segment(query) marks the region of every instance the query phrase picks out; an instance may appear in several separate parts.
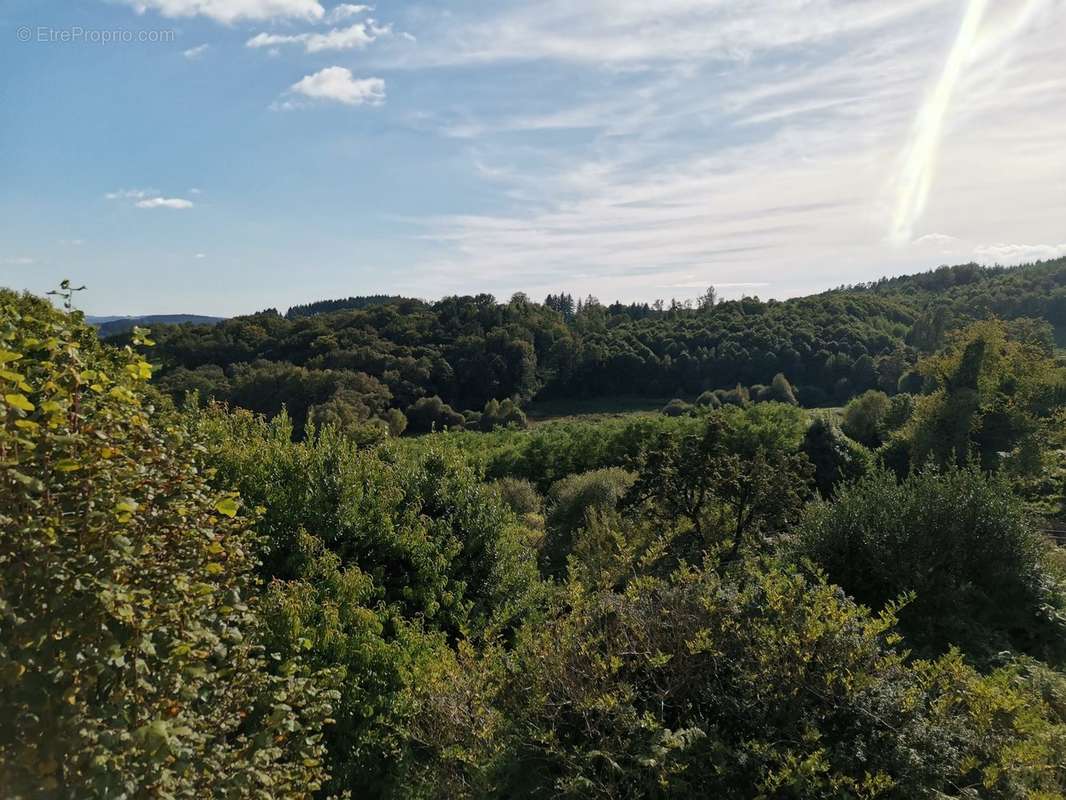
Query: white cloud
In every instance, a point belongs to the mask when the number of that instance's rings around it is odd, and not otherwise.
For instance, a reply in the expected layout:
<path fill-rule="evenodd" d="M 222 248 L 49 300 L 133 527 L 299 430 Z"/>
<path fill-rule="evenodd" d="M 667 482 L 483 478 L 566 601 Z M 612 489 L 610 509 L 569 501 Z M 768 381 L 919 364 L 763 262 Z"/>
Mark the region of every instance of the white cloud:
<path fill-rule="evenodd" d="M 980 245 L 974 249 L 974 256 L 977 261 L 984 264 L 1014 265 L 1044 260 L 1051 260 L 1066 256 L 1066 244 L 1040 244 L 1036 245 L 1020 244 L 999 244 Z"/>
<path fill-rule="evenodd" d="M 165 208 L 178 210 L 191 209 L 194 205 L 191 201 L 181 198 L 169 198 L 162 196 L 158 190 L 152 189 L 122 189 L 104 194 L 107 200 L 125 200 L 134 201 L 133 205 L 138 208 L 144 209 Z M 191 193 L 198 194 L 196 189 Z"/>
<path fill-rule="evenodd" d="M 149 10 L 157 12 L 167 17 L 181 17 L 204 16 L 228 25 L 241 20 L 297 19 L 311 21 L 321 20 L 325 15 L 324 7 L 316 0 L 120 0 L 142 14 Z"/>
<path fill-rule="evenodd" d="M 891 4 L 880 0 L 748 0 L 744 4 L 717 0 L 585 0 L 543 0 L 537 3 L 500 3 L 497 14 L 484 14 L 478 5 L 478 18 L 463 18 L 460 12 L 441 13 L 434 30 L 431 16 L 424 22 L 430 35 L 419 38 L 428 44 L 416 58 L 404 57 L 396 65 L 449 64 L 547 60 L 591 65 L 644 65 L 706 60 L 745 61 L 758 54 L 786 47 L 805 47 L 884 27 L 932 9 L 956 4 L 949 0 L 897 0 Z"/>
<path fill-rule="evenodd" d="M 949 235 L 937 233 L 931 233 L 918 238 L 912 243 L 916 245 L 923 245 L 928 244 L 942 246 L 952 246 L 960 242 L 957 238 Z"/>
<path fill-rule="evenodd" d="M 209 48 L 209 44 L 202 44 L 200 45 L 183 51 L 183 56 L 189 60 L 198 60 Z"/>
<path fill-rule="evenodd" d="M 366 20 L 344 28 L 335 28 L 326 33 L 276 34 L 260 33 L 245 42 L 248 48 L 267 48 L 290 44 L 301 44 L 308 53 L 357 49 L 362 49 L 380 38 L 391 34 L 391 26 L 378 26 L 374 20 Z"/>
<path fill-rule="evenodd" d="M 0 264 L 14 266 L 28 266 L 35 263 L 34 259 L 26 257 L 11 257 L 7 258 L 0 258 Z"/>
<path fill-rule="evenodd" d="M 288 93 L 319 101 L 331 101 L 353 106 L 364 105 L 379 105 L 385 101 L 385 81 L 379 78 L 354 79 L 350 70 L 336 65 L 307 76 L 291 86 Z M 285 101 L 272 107 L 278 110 L 288 110 L 299 106 L 299 102 Z"/>
<path fill-rule="evenodd" d="M 151 189 L 120 189 L 116 191 L 107 193 L 103 196 L 109 200 L 132 199 L 142 199 L 159 193 Z"/>
<path fill-rule="evenodd" d="M 202 253 L 197 253 L 194 255 L 194 259 L 201 260 L 206 258 L 206 254 Z"/>
<path fill-rule="evenodd" d="M 193 203 L 185 199 L 177 198 L 154 197 L 141 200 L 135 203 L 137 208 L 146 209 L 164 208 L 168 209 L 181 210 L 189 209 L 194 207 Z"/>
<path fill-rule="evenodd" d="M 334 23 L 373 11 L 372 7 L 367 5 L 345 4 L 340 4 L 329 11 L 324 20 L 325 22 Z"/>

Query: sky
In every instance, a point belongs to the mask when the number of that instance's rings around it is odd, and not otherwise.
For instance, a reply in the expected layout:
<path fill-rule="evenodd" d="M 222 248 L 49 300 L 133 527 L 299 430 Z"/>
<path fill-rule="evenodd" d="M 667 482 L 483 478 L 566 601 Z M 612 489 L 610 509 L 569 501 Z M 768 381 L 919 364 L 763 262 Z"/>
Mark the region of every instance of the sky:
<path fill-rule="evenodd" d="M 437 0 L 382 0 L 370 6 L 317 0 L 1 0 L 0 5 L 0 285 L 42 293 L 66 278 L 88 286 L 77 304 L 94 314 L 200 313 L 225 316 L 350 295 L 386 293 L 427 298 L 488 291 L 503 300 L 520 290 L 537 299 L 557 291 L 628 301 L 694 297 L 713 284 L 721 296 L 789 297 L 951 263 L 1013 264 L 1066 254 L 1066 0 Z"/>

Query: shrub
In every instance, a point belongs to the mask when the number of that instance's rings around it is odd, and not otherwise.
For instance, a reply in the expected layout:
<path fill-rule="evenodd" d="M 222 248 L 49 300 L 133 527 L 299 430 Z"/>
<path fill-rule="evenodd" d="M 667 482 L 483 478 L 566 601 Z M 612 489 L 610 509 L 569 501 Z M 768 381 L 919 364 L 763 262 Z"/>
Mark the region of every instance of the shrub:
<path fill-rule="evenodd" d="M 528 480 L 512 478 L 502 478 L 493 483 L 504 504 L 520 517 L 532 514 L 539 514 L 543 511 L 544 501 L 532 483 Z"/>
<path fill-rule="evenodd" d="M 280 674 L 270 674 L 261 646 L 262 625 L 250 605 L 253 540 L 236 496 L 207 486 L 202 468 L 203 442 L 175 420 L 160 418 L 144 400 L 144 385 L 152 369 L 128 348 L 122 351 L 101 347 L 86 327 L 44 303 L 0 292 L 0 357 L 4 387 L 0 411 L 0 613 L 6 618 L 0 629 L 0 716 L 0 780 L 5 796 L 34 798 L 163 796 L 257 798 L 265 795 L 310 798 L 324 781 L 321 732 L 332 696 L 296 674 L 295 662 L 279 663 Z"/>
<path fill-rule="evenodd" d="M 423 778 L 430 785 L 448 785 L 450 797 L 671 798 L 791 798 L 795 800 L 858 797 L 904 800 L 944 797 L 1059 797 L 1066 783 L 1064 725 L 1043 700 L 1037 681 L 1010 668 L 983 679 L 954 653 L 937 662 L 911 664 L 897 651 L 892 612 L 875 617 L 819 578 L 757 560 L 724 577 L 713 562 L 702 569 L 684 569 L 667 581 L 645 578 L 620 593 L 569 587 L 564 603 L 548 621 L 523 627 L 512 656 L 489 650 L 481 660 L 467 658 L 433 686 L 434 702 L 421 717 L 433 732 L 434 771 Z M 491 732 L 478 739 L 471 729 Z"/>
<path fill-rule="evenodd" d="M 691 410 L 691 405 L 683 400 L 675 398 L 662 408 L 662 412 L 665 416 L 672 417 L 678 417 L 683 416 Z"/>
<path fill-rule="evenodd" d="M 775 375 L 769 388 L 769 400 L 784 403 L 791 405 L 799 405 L 792 387 L 787 378 L 781 372 Z"/>
<path fill-rule="evenodd" d="M 831 580 L 872 608 L 881 608 L 905 594 L 914 593 L 916 598 L 901 613 L 902 628 L 923 651 L 942 652 L 954 643 L 979 659 L 1009 648 L 1047 656 L 1061 646 L 1062 630 L 1046 623 L 1043 607 L 1050 601 L 1041 564 L 1044 543 L 1028 521 L 1021 500 L 1013 495 L 1006 478 L 984 474 L 974 467 L 941 471 L 926 469 L 898 482 L 893 474 L 880 469 L 838 491 L 835 501 L 811 506 L 801 527 L 800 552 L 822 566 Z"/>
<path fill-rule="evenodd" d="M 886 394 L 877 390 L 870 390 L 851 400 L 844 409 L 842 427 L 845 434 L 868 447 L 876 448 L 881 444 L 884 435 L 887 417 L 891 408 L 891 402 Z"/>
<path fill-rule="evenodd" d="M 620 468 L 607 468 L 569 476 L 555 483 L 548 492 L 546 525 L 547 534 L 542 560 L 546 573 L 557 576 L 565 571 L 566 559 L 572 548 L 575 534 L 586 525 L 591 511 L 614 509 L 633 483 L 636 476 Z"/>
<path fill-rule="evenodd" d="M 418 399 L 406 412 L 409 430 L 413 433 L 427 433 L 437 430 L 463 428 L 465 421 L 463 415 L 455 411 L 437 396 Z"/>
<path fill-rule="evenodd" d="M 721 407 L 721 401 L 715 392 L 708 390 L 699 395 L 697 399 L 696 404 L 701 407 L 707 407 L 714 409 Z"/>
<path fill-rule="evenodd" d="M 817 416 L 808 428 L 803 440 L 802 449 L 814 467 L 816 484 L 822 497 L 830 498 L 838 484 L 860 477 L 868 472 L 872 465 L 872 455 L 863 447 L 847 437 L 826 416 Z"/>

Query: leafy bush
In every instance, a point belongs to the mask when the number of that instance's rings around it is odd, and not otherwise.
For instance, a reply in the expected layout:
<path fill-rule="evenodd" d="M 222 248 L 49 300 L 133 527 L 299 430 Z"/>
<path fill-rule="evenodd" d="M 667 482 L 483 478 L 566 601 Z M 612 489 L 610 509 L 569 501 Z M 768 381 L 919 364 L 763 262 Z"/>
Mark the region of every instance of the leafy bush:
<path fill-rule="evenodd" d="M 0 459 L 0 686 L 0 783 L 8 797 L 312 797 L 325 779 L 321 730 L 335 695 L 299 675 L 295 661 L 283 662 L 272 675 L 262 649 L 262 625 L 253 608 L 253 538 L 235 495 L 210 488 L 202 472 L 203 442 L 180 423 L 160 416 L 145 400 L 144 387 L 152 368 L 131 351 L 100 348 L 89 328 L 39 302 L 0 291 Z"/>
<path fill-rule="evenodd" d="M 505 505 L 520 517 L 542 513 L 544 509 L 544 500 L 530 481 L 514 478 L 502 478 L 492 484 L 496 489 Z"/>
<path fill-rule="evenodd" d="M 956 335 L 944 353 L 923 360 L 918 367 L 933 391 L 919 399 L 913 417 L 901 433 L 909 444 L 912 464 L 922 465 L 929 461 L 938 465 L 961 464 L 975 456 L 986 470 L 1005 468 L 1017 475 L 1037 475 L 1043 466 L 1043 445 L 1049 437 L 1049 418 L 1066 403 L 1066 373 L 1037 345 L 1011 340 L 1006 325 L 994 320 L 975 324 Z"/>
<path fill-rule="evenodd" d="M 755 560 L 724 578 L 715 564 L 679 572 L 668 580 L 641 579 L 622 593 L 586 590 L 572 584 L 556 616 L 524 628 L 512 653 L 488 650 L 480 660 L 469 656 L 447 666 L 419 720 L 431 743 L 434 765 L 411 790 L 414 796 L 435 796 L 427 786 L 447 786 L 448 797 L 696 798 L 825 800 L 844 796 L 891 799 L 1059 797 L 1066 785 L 1066 728 L 1036 680 L 1009 668 L 983 679 L 954 653 L 937 662 L 908 663 L 897 650 L 892 610 L 875 617 L 819 578 Z"/>
<path fill-rule="evenodd" d="M 677 417 L 685 415 L 691 410 L 692 406 L 683 400 L 675 398 L 662 408 L 662 412 L 665 416 L 672 417 Z"/>
<path fill-rule="evenodd" d="M 868 447 L 876 448 L 881 444 L 884 435 L 891 403 L 887 395 L 879 390 L 869 390 L 850 401 L 844 409 L 842 427 L 845 434 Z"/>
<path fill-rule="evenodd" d="M 901 613 L 902 630 L 924 651 L 942 652 L 954 643 L 977 658 L 986 659 L 1007 648 L 1049 657 L 1063 644 L 1062 626 L 1048 621 L 1048 604 L 1052 598 L 1044 580 L 1041 562 L 1045 544 L 1027 520 L 1024 508 L 1004 477 L 984 474 L 974 467 L 942 471 L 925 469 L 898 483 L 894 475 L 881 469 L 839 490 L 833 502 L 812 505 L 801 528 L 800 552 L 825 568 L 828 577 L 862 602 L 878 609 L 911 592 L 916 597 Z"/>
<path fill-rule="evenodd" d="M 546 525 L 547 535 L 542 555 L 542 562 L 547 573 L 558 577 L 565 570 L 566 559 L 572 548 L 575 536 L 588 522 L 590 513 L 615 508 L 635 480 L 635 476 L 621 468 L 607 468 L 570 476 L 554 484 L 548 492 Z"/>
<path fill-rule="evenodd" d="M 463 415 L 455 411 L 448 405 L 443 402 L 439 396 L 418 399 L 407 411 L 408 429 L 413 433 L 428 433 L 435 430 L 454 429 L 461 429 L 465 422 Z"/>
<path fill-rule="evenodd" d="M 814 467 L 815 482 L 823 499 L 831 497 L 839 484 L 865 475 L 872 467 L 873 460 L 869 451 L 843 434 L 828 417 L 818 416 L 811 423 L 804 437 L 802 450 Z"/>

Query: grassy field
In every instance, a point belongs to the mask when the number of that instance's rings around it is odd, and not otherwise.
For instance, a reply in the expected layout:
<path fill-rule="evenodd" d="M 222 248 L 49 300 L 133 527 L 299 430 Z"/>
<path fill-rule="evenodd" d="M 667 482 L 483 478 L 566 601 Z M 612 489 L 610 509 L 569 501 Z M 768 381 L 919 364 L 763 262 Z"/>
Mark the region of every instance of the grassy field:
<path fill-rule="evenodd" d="M 536 401 L 525 409 L 530 423 L 534 424 L 570 418 L 611 418 L 636 413 L 658 413 L 673 398 L 622 397 L 573 399 L 572 398 Z"/>

